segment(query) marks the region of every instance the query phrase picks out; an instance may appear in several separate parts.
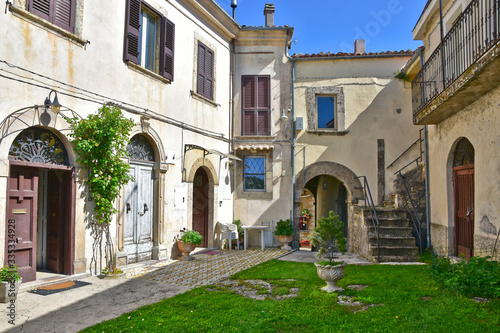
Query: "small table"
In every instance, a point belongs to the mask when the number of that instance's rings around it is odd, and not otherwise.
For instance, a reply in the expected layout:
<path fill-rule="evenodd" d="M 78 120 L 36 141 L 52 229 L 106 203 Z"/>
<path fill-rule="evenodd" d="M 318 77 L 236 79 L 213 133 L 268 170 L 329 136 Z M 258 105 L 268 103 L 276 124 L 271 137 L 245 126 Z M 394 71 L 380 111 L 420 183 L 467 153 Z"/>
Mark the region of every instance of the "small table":
<path fill-rule="evenodd" d="M 242 226 L 242 227 L 244 230 L 244 250 L 248 249 L 247 248 L 248 237 L 247 234 L 248 229 L 255 229 L 260 230 L 261 236 L 261 250 L 264 250 L 265 243 L 264 238 L 264 230 L 268 229 L 269 227 L 270 226 L 265 226 L 254 225 L 250 226 Z"/>

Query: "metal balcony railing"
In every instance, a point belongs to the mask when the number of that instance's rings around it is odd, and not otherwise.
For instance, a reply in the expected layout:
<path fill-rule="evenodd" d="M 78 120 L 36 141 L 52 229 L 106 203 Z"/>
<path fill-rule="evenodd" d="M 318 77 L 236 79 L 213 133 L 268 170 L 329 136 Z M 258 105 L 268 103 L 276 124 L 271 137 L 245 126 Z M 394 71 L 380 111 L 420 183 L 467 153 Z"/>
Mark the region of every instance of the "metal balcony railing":
<path fill-rule="evenodd" d="M 473 0 L 461 14 L 443 40 L 435 49 L 412 82 L 412 99 L 413 117 L 417 116 L 424 108 L 447 88 L 462 74 L 499 41 L 499 8 L 500 0 Z"/>

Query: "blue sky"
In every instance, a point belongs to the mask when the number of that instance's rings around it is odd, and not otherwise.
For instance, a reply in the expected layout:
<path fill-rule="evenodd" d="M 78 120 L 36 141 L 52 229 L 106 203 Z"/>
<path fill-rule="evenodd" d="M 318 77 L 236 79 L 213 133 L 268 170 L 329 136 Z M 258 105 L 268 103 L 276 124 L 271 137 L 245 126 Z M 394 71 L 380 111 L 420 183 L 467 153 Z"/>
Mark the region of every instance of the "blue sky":
<path fill-rule="evenodd" d="M 355 39 L 366 39 L 366 52 L 376 52 L 415 49 L 420 46 L 423 42 L 413 40 L 412 31 L 424 7 L 426 0 L 238 0 L 235 17 L 241 25 L 256 26 L 263 26 L 265 21 L 263 11 L 266 3 L 274 3 L 276 8 L 274 23 L 278 26 L 288 25 L 294 27 L 294 44 L 289 53 L 305 53 L 334 52 L 353 52 Z M 222 8 L 232 15 L 231 0 L 216 0 Z"/>

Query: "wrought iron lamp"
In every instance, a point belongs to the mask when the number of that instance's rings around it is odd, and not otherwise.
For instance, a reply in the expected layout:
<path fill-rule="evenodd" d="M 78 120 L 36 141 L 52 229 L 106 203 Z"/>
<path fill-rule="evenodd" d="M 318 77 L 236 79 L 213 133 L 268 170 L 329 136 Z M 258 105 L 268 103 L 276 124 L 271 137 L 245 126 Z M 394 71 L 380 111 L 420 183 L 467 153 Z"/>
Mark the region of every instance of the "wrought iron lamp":
<path fill-rule="evenodd" d="M 45 100 L 44 104 L 46 109 L 49 108 L 51 108 L 54 113 L 57 114 L 58 114 L 62 106 L 59 102 L 58 100 L 57 93 L 55 90 L 51 90 L 48 97 Z M 50 98 L 52 93 L 56 94 L 55 95 L 53 102 L 52 102 Z"/>

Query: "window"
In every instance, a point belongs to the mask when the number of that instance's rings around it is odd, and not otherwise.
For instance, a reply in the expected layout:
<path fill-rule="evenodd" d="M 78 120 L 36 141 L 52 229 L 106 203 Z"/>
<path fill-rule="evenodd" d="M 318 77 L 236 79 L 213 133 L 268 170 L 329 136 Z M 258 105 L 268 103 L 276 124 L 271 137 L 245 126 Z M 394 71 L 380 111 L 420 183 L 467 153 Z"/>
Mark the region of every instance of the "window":
<path fill-rule="evenodd" d="M 127 0 L 126 26 L 124 54 L 124 60 L 129 61 L 158 74 L 169 80 L 173 81 L 174 69 L 174 51 L 175 25 L 143 1 L 139 0 Z"/>
<path fill-rule="evenodd" d="M 343 135 L 347 134 L 345 127 L 345 105 L 343 87 L 330 87 L 311 87 L 307 88 L 307 130 L 310 132 L 319 132 L 334 135 Z"/>
<path fill-rule="evenodd" d="M 243 191 L 259 191 L 264 192 L 266 188 L 265 185 L 265 178 L 266 174 L 265 167 L 265 156 L 248 156 L 244 158 L 244 186 Z"/>
<path fill-rule="evenodd" d="M 75 27 L 76 0 L 26 0 L 26 8 L 29 12 L 46 20 L 55 25 L 72 33 L 74 33 Z"/>
<path fill-rule="evenodd" d="M 242 135 L 270 135 L 270 120 L 270 76 L 242 76 Z"/>
<path fill-rule="evenodd" d="M 336 128 L 335 123 L 335 96 L 317 96 L 317 110 L 318 128 Z"/>
<path fill-rule="evenodd" d="M 210 100 L 213 100 L 214 80 L 214 52 L 204 44 L 198 41 L 197 75 L 197 88 L 196 93 Z"/>

